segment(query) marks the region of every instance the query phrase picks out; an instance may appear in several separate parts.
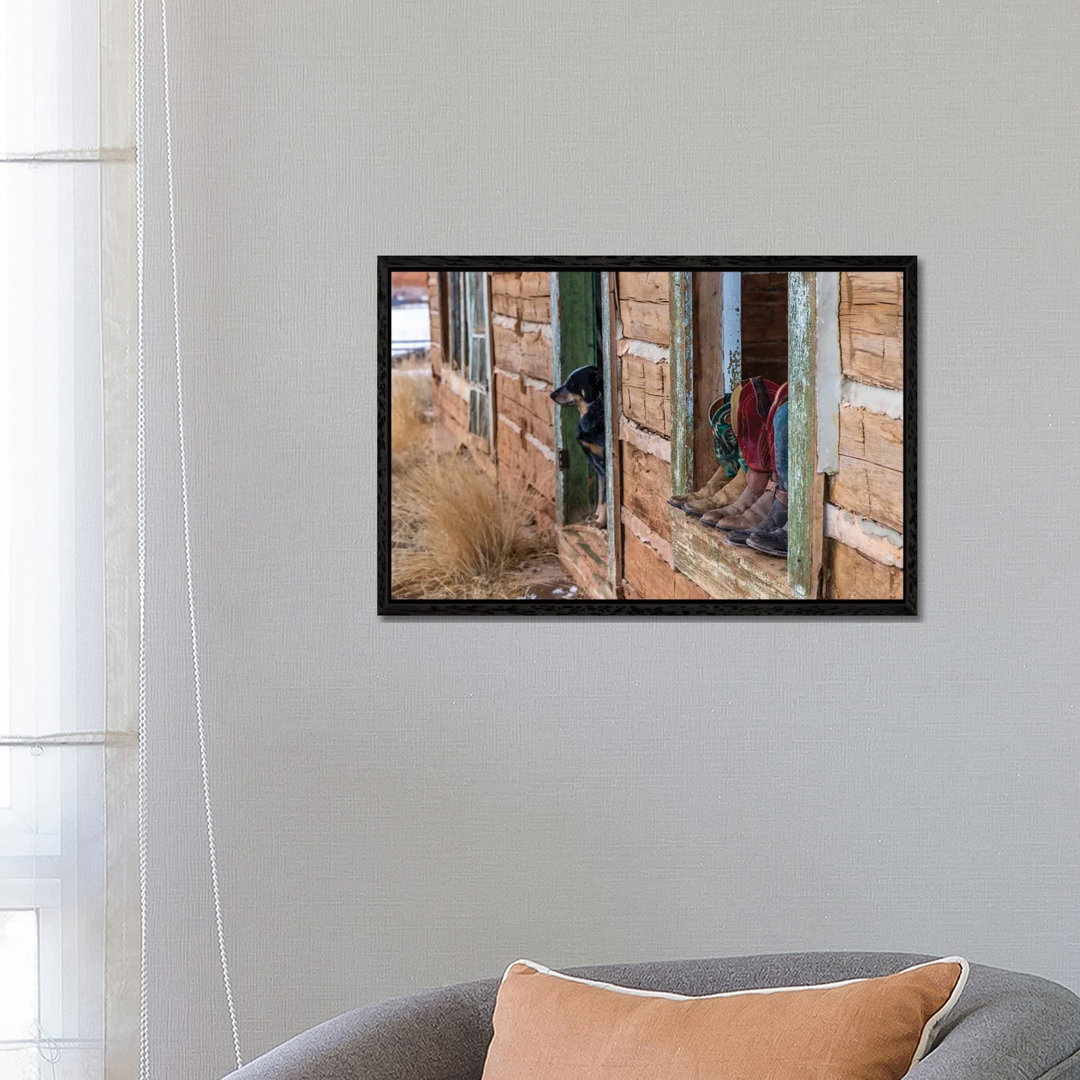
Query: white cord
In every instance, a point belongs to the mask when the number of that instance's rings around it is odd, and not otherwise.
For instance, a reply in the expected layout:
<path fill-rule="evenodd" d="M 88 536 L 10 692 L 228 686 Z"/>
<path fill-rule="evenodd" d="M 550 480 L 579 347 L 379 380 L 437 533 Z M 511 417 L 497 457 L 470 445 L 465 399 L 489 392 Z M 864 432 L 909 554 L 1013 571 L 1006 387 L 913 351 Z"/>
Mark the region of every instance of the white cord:
<path fill-rule="evenodd" d="M 149 986 L 147 949 L 148 893 L 147 873 L 148 857 L 147 760 L 147 659 L 145 613 L 146 557 L 146 471 L 144 283 L 144 235 L 145 201 L 144 176 L 145 152 L 144 123 L 145 83 L 144 51 L 145 41 L 145 0 L 135 0 L 135 117 L 136 139 L 136 241 L 138 326 L 137 335 L 137 495 L 139 648 L 138 669 L 138 696 L 137 799 L 140 932 L 139 1080 L 150 1080 L 151 1072 L 149 1045 Z"/>
<path fill-rule="evenodd" d="M 202 699 L 196 612 L 194 596 L 189 514 L 183 393 L 183 374 L 180 329 L 180 316 L 171 119 L 167 0 L 161 0 L 161 29 L 162 35 L 165 131 L 172 290 L 178 438 L 185 565 L 199 752 L 214 910 L 222 974 L 237 1068 L 243 1065 L 238 1028 L 229 972 L 220 894 Z"/>

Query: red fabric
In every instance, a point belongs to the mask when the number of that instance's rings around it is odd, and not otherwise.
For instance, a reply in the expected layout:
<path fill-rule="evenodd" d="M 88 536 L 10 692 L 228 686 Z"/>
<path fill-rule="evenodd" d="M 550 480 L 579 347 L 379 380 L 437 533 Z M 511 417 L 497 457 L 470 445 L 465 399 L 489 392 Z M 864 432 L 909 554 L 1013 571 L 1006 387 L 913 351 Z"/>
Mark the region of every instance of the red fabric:
<path fill-rule="evenodd" d="M 739 400 L 736 422 L 736 435 L 741 454 L 749 469 L 771 473 L 773 469 L 771 411 L 774 401 L 780 388 L 770 380 L 760 377 L 754 377 L 743 384 Z"/>
<path fill-rule="evenodd" d="M 774 422 L 777 411 L 788 399 L 788 383 L 784 382 L 776 392 L 766 420 L 766 434 L 769 442 L 770 468 L 775 475 L 775 439 Z"/>

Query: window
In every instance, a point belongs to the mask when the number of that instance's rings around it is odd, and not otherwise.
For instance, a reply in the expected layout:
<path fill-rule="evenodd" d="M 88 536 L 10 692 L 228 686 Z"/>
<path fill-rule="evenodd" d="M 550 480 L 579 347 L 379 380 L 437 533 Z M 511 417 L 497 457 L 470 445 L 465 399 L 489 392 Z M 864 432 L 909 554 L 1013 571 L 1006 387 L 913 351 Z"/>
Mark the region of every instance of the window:
<path fill-rule="evenodd" d="M 105 178 L 103 145 L 123 147 L 102 120 L 103 86 L 129 81 L 130 69 L 103 78 L 97 62 L 107 34 L 130 34 L 129 11 L 99 0 L 59 0 L 53 3 L 12 2 L 5 11 L 5 65 L 8 97 L 0 131 L 0 331 L 7 345 L 0 375 L 0 726 L 0 1079 L 91 1080 L 105 1073 L 105 627 L 103 341 L 124 321 L 118 304 L 109 329 L 103 325 L 101 299 L 106 271 L 102 234 L 114 180 Z M 112 162 L 113 176 L 130 168 L 125 162 Z M 125 225 L 121 212 L 107 228 Z"/>
<path fill-rule="evenodd" d="M 672 351 L 672 487 L 675 494 L 703 486 L 715 465 L 710 427 L 705 421 L 711 402 L 745 380 L 759 376 L 778 386 L 788 382 L 789 487 L 788 560 L 760 558 L 755 553 L 725 544 L 719 531 L 704 529 L 681 513 L 671 516 L 674 566 L 711 596 L 775 598 L 816 597 L 820 575 L 823 476 L 818 467 L 817 420 L 818 371 L 817 338 L 821 333 L 836 335 L 834 284 L 835 275 L 810 273 L 678 273 L 671 275 Z"/>
<path fill-rule="evenodd" d="M 489 453 L 492 446 L 493 420 L 490 299 L 489 294 L 489 275 L 485 272 L 449 272 L 440 276 L 440 315 L 446 312 L 444 353 L 449 371 L 446 380 L 447 387 L 466 403 L 468 433 L 477 440 L 477 448 Z"/>
<path fill-rule="evenodd" d="M 463 323 L 467 347 L 466 364 L 469 387 L 468 415 L 470 433 L 490 442 L 492 426 L 490 331 L 488 285 L 488 274 L 483 272 L 470 272 L 463 275 L 465 279 L 465 316 Z"/>

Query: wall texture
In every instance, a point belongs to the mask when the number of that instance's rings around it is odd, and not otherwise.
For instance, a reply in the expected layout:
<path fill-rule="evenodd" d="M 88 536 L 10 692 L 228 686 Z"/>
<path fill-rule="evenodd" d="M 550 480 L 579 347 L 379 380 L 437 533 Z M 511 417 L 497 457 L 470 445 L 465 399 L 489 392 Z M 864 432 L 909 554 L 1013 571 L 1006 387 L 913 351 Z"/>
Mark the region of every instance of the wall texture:
<path fill-rule="evenodd" d="M 422 986 L 495 973 L 521 954 L 552 964 L 812 948 L 872 948 L 952 953 L 1080 985 L 1077 644 L 1080 628 L 1072 501 L 1077 495 L 1076 364 L 1078 7 L 1069 0 L 1016 5 L 921 0 L 793 6 L 783 2 L 363 4 L 191 0 L 172 11 L 174 115 L 193 532 L 222 884 L 241 1031 L 248 1056 L 341 1009 Z M 920 264 L 920 621 L 379 622 L 375 617 L 375 256 L 379 253 L 794 253 L 917 253 Z M 154 1032 L 158 1075 L 212 1078 L 230 1066 L 204 858 L 177 518 L 160 169 L 151 168 L 152 356 L 151 538 Z"/>

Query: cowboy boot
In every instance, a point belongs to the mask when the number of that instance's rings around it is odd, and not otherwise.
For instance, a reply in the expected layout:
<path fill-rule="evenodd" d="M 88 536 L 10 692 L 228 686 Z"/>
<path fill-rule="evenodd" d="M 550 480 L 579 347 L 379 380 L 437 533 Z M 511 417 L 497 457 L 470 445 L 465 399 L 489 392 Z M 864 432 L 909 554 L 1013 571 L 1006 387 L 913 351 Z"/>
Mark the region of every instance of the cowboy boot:
<path fill-rule="evenodd" d="M 785 554 L 786 545 L 787 504 L 775 499 L 768 517 L 758 527 L 731 530 L 725 533 L 725 542 L 734 546 L 748 546 L 752 540 L 764 534 L 785 529 Z"/>
<path fill-rule="evenodd" d="M 682 509 L 685 503 L 692 500 L 698 500 L 708 498 L 714 495 L 729 482 L 725 467 L 721 464 L 703 487 L 690 492 L 679 495 L 674 495 L 667 500 L 669 504 L 678 508 Z"/>
<path fill-rule="evenodd" d="M 722 486 L 710 497 L 706 497 L 699 500 L 688 500 L 684 502 L 682 508 L 688 515 L 700 517 L 704 513 L 731 505 L 737 499 L 741 496 L 746 486 L 746 470 L 740 469 L 733 478 Z"/>
<path fill-rule="evenodd" d="M 760 472 L 755 472 L 751 474 L 745 474 L 744 487 L 737 499 L 730 503 L 703 513 L 701 520 L 704 525 L 715 526 L 726 517 L 741 513 L 750 507 L 760 496 L 767 485 L 767 474 Z"/>
<path fill-rule="evenodd" d="M 682 509 L 688 502 L 713 498 L 736 478 L 728 478 L 726 466 L 721 463 L 704 486 L 688 493 L 673 496 L 668 500 L 669 504 Z"/>
<path fill-rule="evenodd" d="M 788 530 L 786 516 L 783 525 L 777 528 L 767 531 L 763 529 L 754 530 L 747 539 L 747 546 L 755 550 L 775 557 L 786 558 L 788 551 Z"/>
<path fill-rule="evenodd" d="M 753 529 L 763 523 L 768 517 L 775 501 L 775 487 L 770 485 L 751 506 L 739 513 L 727 516 L 716 523 L 716 528 L 724 530 Z"/>

